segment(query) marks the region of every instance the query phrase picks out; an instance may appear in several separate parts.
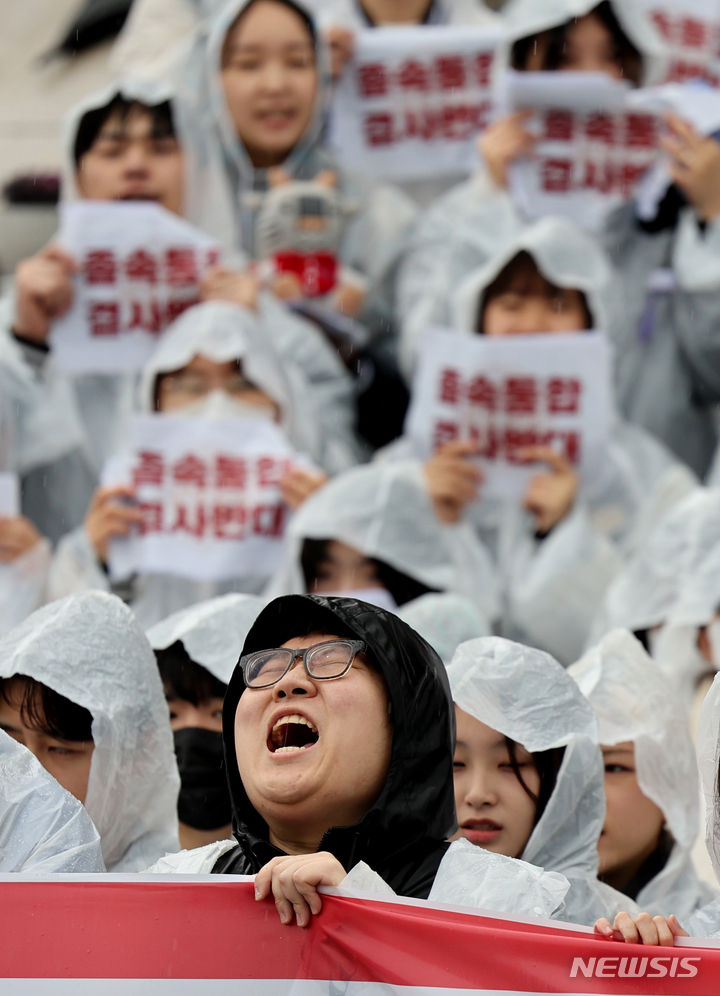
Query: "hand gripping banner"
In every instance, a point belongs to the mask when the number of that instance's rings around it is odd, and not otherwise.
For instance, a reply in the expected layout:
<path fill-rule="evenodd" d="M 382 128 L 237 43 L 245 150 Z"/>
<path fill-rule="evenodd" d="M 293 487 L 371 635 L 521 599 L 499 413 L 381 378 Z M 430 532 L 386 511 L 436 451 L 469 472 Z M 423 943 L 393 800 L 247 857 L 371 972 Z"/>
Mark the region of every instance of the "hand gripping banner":
<path fill-rule="evenodd" d="M 220 993 L 244 996 L 394 994 L 591 994 L 717 994 L 720 990 L 720 950 L 685 942 L 674 948 L 645 947 L 605 941 L 583 927 L 555 925 L 547 921 L 516 921 L 414 901 L 381 901 L 328 891 L 322 910 L 307 929 L 281 925 L 272 901 L 255 902 L 251 880 L 240 877 L 95 876 L 42 880 L 17 875 L 0 879 L 0 972 L 3 996 L 34 994 L 112 996 L 168 994 L 183 996 Z"/>

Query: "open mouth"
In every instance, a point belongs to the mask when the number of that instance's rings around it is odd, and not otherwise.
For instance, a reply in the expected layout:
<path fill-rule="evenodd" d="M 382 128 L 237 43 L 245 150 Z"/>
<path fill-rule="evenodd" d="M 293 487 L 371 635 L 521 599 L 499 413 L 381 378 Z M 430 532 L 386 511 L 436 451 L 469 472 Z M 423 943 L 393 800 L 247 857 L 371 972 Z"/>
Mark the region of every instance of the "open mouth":
<path fill-rule="evenodd" d="M 278 128 L 287 126 L 294 121 L 296 114 L 293 109 L 273 109 L 271 110 L 264 110 L 256 112 L 256 116 L 258 120 L 268 126 Z"/>
<path fill-rule="evenodd" d="M 307 718 L 297 714 L 281 716 L 273 725 L 267 740 L 267 747 L 271 753 L 289 752 L 302 750 L 312 746 L 318 742 L 319 736 L 317 729 Z"/>
<path fill-rule="evenodd" d="M 472 843 L 481 845 L 485 845 L 493 843 L 502 831 L 502 827 L 498 824 L 491 820 L 468 821 L 461 826 L 461 833 Z"/>

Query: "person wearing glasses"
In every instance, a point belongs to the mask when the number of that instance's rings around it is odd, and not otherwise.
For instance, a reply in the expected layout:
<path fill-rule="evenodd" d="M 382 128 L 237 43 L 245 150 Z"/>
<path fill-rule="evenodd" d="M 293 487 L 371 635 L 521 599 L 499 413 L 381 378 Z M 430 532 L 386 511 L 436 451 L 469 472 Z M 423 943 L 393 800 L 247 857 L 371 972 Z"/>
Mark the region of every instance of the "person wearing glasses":
<path fill-rule="evenodd" d="M 447 902 L 459 901 L 468 874 L 477 882 L 477 895 L 490 897 L 491 908 L 520 915 L 557 915 L 569 885 L 564 877 L 460 842 L 448 843 L 456 828 L 453 783 L 454 716 L 446 672 L 441 660 L 421 636 L 391 612 L 354 598 L 287 594 L 268 603 L 251 628 L 224 700 L 223 737 L 233 816 L 233 839 L 163 858 L 150 869 L 154 873 L 255 874 L 255 899 L 274 902 L 282 922 L 306 927 L 322 907 L 318 887 L 333 886 Z"/>
<path fill-rule="evenodd" d="M 295 460 L 281 482 L 284 501 L 292 509 L 326 480 L 326 472 L 333 472 L 352 458 L 337 439 L 332 439 L 317 417 L 314 395 L 298 369 L 285 362 L 267 339 L 254 313 L 225 301 L 213 301 L 192 306 L 169 326 L 144 369 L 139 388 L 139 409 L 143 414 L 171 415 L 197 419 L 252 419 L 260 430 L 268 421 L 277 424 L 296 453 L 305 455 L 310 462 Z M 106 569 L 111 541 L 129 536 L 143 522 L 132 485 L 121 484 L 100 487 L 94 494 L 83 525 L 60 540 L 49 574 L 49 597 L 55 599 L 89 588 L 116 592 L 128 603 L 143 626 L 151 626 L 170 614 L 205 599 L 232 591 L 255 594 L 262 590 L 273 572 L 261 561 L 241 575 L 211 582 L 157 571 L 142 573 L 116 584 Z"/>
<path fill-rule="evenodd" d="M 355 599 L 291 594 L 275 599 L 259 614 L 246 639 L 242 655 L 227 688 L 223 713 L 223 738 L 233 814 L 233 838 L 161 860 L 152 871 L 256 874 L 256 897 L 275 896 L 281 920 L 305 926 L 321 906 L 317 885 L 336 885 L 363 860 L 398 894 L 426 899 L 455 826 L 452 772 L 454 721 L 445 667 L 428 643 L 392 613 Z"/>

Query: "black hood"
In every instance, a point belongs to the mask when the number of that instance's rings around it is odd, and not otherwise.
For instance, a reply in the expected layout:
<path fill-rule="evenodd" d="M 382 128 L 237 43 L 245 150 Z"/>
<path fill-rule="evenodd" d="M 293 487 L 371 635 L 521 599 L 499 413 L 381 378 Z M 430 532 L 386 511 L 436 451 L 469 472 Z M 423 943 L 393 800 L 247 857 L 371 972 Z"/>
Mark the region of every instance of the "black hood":
<path fill-rule="evenodd" d="M 366 641 L 369 655 L 385 679 L 392 710 L 393 732 L 392 755 L 385 784 L 373 808 L 354 826 L 333 828 L 325 834 L 320 849 L 331 851 L 348 870 L 359 860 L 365 860 L 392 884 L 393 857 L 421 847 L 446 841 L 456 828 L 453 786 L 454 713 L 445 667 L 436 653 L 420 635 L 392 613 L 354 598 L 290 595 L 275 599 L 261 612 L 247 636 L 242 654 L 276 646 L 296 636 L 322 631 Z M 235 835 L 244 850 L 268 840 L 268 827 L 248 799 L 237 769 L 234 736 L 234 722 L 238 701 L 246 686 L 239 667 L 229 683 L 223 713 L 223 735 Z M 259 865 L 271 855 L 263 846 Z"/>

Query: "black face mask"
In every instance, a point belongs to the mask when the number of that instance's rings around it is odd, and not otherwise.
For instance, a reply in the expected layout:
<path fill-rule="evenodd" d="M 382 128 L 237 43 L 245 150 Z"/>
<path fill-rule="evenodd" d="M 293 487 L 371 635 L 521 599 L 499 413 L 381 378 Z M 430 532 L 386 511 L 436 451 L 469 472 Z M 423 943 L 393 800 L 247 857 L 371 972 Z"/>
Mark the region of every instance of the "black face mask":
<path fill-rule="evenodd" d="M 231 823 L 231 805 L 224 767 L 222 733 L 202 728 L 188 727 L 174 732 L 174 746 L 181 782 L 178 804 L 178 816 L 181 822 L 197 830 L 213 830 Z"/>

